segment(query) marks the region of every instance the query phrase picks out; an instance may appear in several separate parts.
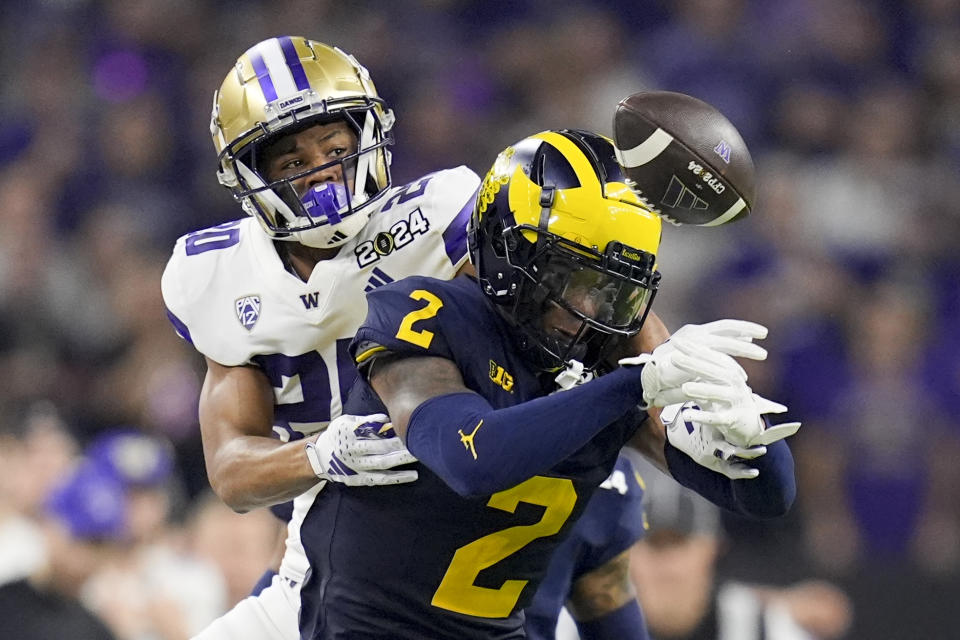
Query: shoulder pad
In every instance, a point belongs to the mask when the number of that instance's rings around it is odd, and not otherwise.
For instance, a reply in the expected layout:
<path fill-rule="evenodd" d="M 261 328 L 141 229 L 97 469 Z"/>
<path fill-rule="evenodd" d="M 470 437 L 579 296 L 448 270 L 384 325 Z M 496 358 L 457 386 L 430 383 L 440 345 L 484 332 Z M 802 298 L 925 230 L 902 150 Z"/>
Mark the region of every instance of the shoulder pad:
<path fill-rule="evenodd" d="M 443 326 L 446 281 L 423 277 L 410 277 L 375 289 L 367 294 L 368 314 L 350 346 L 351 355 L 358 365 L 382 352 L 389 351 L 392 355 L 408 356 L 423 355 L 452 358 Z"/>

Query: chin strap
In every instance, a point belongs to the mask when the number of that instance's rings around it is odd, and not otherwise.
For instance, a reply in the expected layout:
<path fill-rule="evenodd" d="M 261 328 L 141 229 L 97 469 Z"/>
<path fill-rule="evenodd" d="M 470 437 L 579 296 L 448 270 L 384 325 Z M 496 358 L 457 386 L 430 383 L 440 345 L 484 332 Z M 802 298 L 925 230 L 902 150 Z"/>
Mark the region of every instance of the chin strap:
<path fill-rule="evenodd" d="M 542 232 L 547 232 L 548 228 L 550 213 L 555 200 L 556 191 L 556 187 L 552 185 L 546 185 L 542 187 L 539 199 L 539 203 L 541 207 L 541 211 L 538 223 L 538 227 Z"/>
<path fill-rule="evenodd" d="M 593 371 L 584 371 L 584 366 L 581 362 L 572 359 L 567 362 L 567 367 L 554 378 L 560 390 L 568 390 L 592 380 L 594 376 Z"/>

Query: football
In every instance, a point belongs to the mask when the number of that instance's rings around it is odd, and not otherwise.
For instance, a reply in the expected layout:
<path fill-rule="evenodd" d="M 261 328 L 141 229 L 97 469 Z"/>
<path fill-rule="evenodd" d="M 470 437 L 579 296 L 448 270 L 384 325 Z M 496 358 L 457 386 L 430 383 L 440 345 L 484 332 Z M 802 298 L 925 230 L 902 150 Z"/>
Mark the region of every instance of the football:
<path fill-rule="evenodd" d="M 686 94 L 662 91 L 635 93 L 619 102 L 614 117 L 613 134 L 617 158 L 631 187 L 653 211 L 674 224 L 716 226 L 747 217 L 754 201 L 755 189 L 755 171 L 750 153 L 739 132 L 726 117 L 710 104 Z"/>

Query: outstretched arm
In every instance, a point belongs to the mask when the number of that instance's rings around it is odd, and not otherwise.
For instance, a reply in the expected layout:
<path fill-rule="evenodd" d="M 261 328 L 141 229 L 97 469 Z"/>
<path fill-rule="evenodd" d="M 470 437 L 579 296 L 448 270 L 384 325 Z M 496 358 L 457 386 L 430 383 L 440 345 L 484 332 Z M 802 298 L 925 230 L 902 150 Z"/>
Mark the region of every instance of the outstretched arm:
<path fill-rule="evenodd" d="M 660 419 L 661 407 L 651 407 L 646 411 L 649 418 L 642 423 L 638 431 L 631 441 L 630 446 L 636 449 L 662 471 L 667 472 L 667 463 L 663 452 L 666 441 L 665 428 Z M 641 353 L 650 353 L 670 337 L 670 333 L 665 324 L 655 312 L 651 311 L 645 321 L 640 332 L 623 343 L 613 356 L 615 360 L 632 356 Z"/>
<path fill-rule="evenodd" d="M 464 496 L 485 495 L 507 488 L 548 469 L 571 455 L 605 427 L 636 407 L 641 400 L 640 368 L 624 368 L 573 389 L 501 409 L 495 409 L 481 396 L 467 389 L 455 364 L 443 357 L 411 356 L 374 362 L 369 381 L 387 408 L 397 433 L 404 438 L 411 453 L 441 477 L 453 489 Z"/>
<path fill-rule="evenodd" d="M 721 385 L 693 384 L 703 406 L 715 409 L 718 396 L 731 395 L 737 401 L 744 397 L 738 407 L 744 415 L 731 415 L 730 411 L 694 412 L 704 423 L 683 420 L 679 412 L 674 412 L 677 428 L 671 432 L 681 450 L 669 440 L 660 409 L 650 408 L 650 419 L 646 420 L 629 444 L 683 485 L 691 488 L 721 507 L 755 517 L 776 517 L 788 511 L 796 493 L 792 453 L 782 438 L 795 432 L 800 424 L 790 423 L 773 427 L 761 414 L 765 412 L 776 412 L 785 408 L 753 395 L 744 384 Z M 651 313 L 640 333 L 624 345 L 626 351 L 650 353 L 671 336 L 660 318 Z M 757 443 L 769 445 L 750 450 L 730 445 L 718 431 L 729 422 L 759 423 L 762 427 L 732 429 L 735 432 L 749 430 Z M 719 448 L 730 454 L 717 458 Z M 724 408 L 730 404 L 730 397 L 725 398 Z M 743 387 L 744 393 L 731 393 Z M 726 321 L 710 324 L 717 326 Z"/>

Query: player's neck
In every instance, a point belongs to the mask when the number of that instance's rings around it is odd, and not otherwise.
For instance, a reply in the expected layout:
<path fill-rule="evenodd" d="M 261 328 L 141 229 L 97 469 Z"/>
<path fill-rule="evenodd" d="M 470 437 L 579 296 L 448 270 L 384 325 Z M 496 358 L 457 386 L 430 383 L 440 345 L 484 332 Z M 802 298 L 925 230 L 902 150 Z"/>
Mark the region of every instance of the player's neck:
<path fill-rule="evenodd" d="M 295 242 L 274 242 L 275 247 L 287 270 L 305 281 L 309 279 L 315 266 L 320 262 L 334 258 L 339 251 L 339 247 L 335 248 L 314 248 Z"/>

